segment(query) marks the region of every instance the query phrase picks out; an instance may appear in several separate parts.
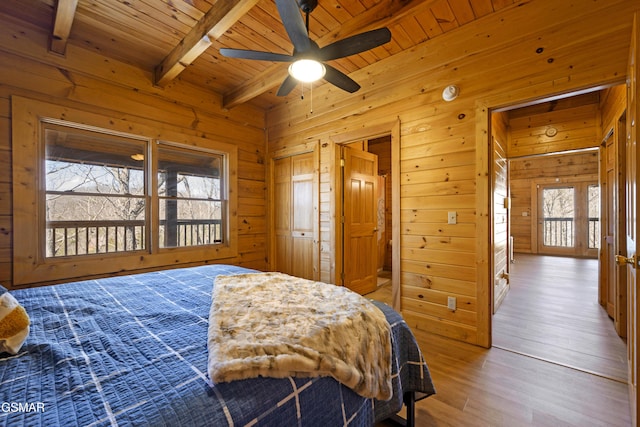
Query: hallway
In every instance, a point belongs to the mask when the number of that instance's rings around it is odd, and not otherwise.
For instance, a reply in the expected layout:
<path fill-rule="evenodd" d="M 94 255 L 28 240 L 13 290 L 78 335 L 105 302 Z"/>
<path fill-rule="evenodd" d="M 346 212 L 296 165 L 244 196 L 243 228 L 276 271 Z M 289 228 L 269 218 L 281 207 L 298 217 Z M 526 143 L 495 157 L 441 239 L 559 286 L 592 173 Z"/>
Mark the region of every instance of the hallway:
<path fill-rule="evenodd" d="M 612 321 L 598 302 L 598 261 L 594 259 L 584 259 L 522 254 L 516 254 L 511 273 L 511 289 L 493 319 L 493 346 L 626 383 L 627 374 L 626 343 L 616 334 Z"/>

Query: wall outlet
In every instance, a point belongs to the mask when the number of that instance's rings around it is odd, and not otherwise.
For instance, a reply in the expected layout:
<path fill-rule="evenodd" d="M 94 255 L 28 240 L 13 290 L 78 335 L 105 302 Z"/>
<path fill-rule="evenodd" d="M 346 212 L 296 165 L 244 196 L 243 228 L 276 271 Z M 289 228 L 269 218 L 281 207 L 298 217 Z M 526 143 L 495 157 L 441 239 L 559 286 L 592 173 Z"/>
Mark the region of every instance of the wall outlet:
<path fill-rule="evenodd" d="M 457 212 L 453 211 L 454 212 L 448 212 L 448 224 L 456 224 L 457 222 Z"/>
<path fill-rule="evenodd" d="M 455 311 L 456 309 L 456 297 L 449 296 L 447 302 L 448 309 Z"/>

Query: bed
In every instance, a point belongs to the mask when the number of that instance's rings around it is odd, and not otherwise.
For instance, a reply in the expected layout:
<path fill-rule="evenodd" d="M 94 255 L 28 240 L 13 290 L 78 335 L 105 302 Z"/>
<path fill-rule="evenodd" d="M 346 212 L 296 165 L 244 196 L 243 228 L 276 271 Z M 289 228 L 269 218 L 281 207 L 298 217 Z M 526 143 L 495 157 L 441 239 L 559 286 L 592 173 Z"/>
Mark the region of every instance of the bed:
<path fill-rule="evenodd" d="M 384 304 L 373 302 L 384 314 L 391 328 L 393 397 L 387 401 L 365 398 L 330 377 L 255 378 L 214 384 L 207 374 L 207 332 L 212 289 L 215 277 L 249 273 L 253 270 L 227 265 L 206 265 L 12 291 L 11 295 L 23 306 L 31 319 L 30 334 L 17 354 L 0 353 L 0 425 L 43 426 L 122 426 L 131 425 L 172 426 L 311 425 L 334 426 L 341 425 L 368 426 L 394 415 L 406 402 L 411 423 L 413 401 L 435 393 L 428 369 L 413 335 L 399 314 Z"/>

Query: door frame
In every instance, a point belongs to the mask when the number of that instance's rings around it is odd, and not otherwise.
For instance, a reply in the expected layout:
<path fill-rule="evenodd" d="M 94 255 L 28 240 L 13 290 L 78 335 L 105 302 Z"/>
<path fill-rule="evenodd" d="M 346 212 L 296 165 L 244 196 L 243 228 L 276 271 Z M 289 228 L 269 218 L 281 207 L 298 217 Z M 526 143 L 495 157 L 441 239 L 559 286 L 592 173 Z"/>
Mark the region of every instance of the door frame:
<path fill-rule="evenodd" d="M 343 285 L 339 274 L 343 268 L 343 258 L 342 243 L 343 239 L 340 215 L 342 196 L 340 161 L 340 145 L 346 144 L 360 140 L 369 139 L 391 135 L 391 160 L 392 198 L 391 202 L 392 210 L 392 305 L 395 310 L 401 312 L 400 237 L 400 217 L 401 213 L 400 204 L 400 118 L 395 120 L 351 131 L 341 132 L 330 137 L 333 160 L 330 173 L 334 194 L 330 203 L 330 212 L 334 229 L 331 235 L 331 250 L 334 255 L 333 260 L 334 266 L 331 270 L 331 279 L 334 283 Z"/>
<path fill-rule="evenodd" d="M 544 96 L 527 96 L 523 93 L 531 94 L 530 90 L 522 93 L 507 92 L 499 93 L 484 99 L 478 99 L 475 104 L 475 111 L 476 123 L 475 129 L 476 151 L 476 215 L 477 219 L 476 236 L 476 247 L 477 261 L 476 266 L 477 298 L 477 344 L 487 348 L 492 347 L 492 306 L 494 298 L 493 278 L 495 274 L 493 258 L 493 223 L 494 219 L 493 198 L 493 182 L 492 178 L 494 170 L 492 151 L 493 150 L 491 117 L 493 113 L 579 95 L 590 92 L 624 84 L 626 75 L 614 81 L 595 82 L 587 88 L 559 91 L 550 82 L 547 88 L 543 87 L 538 88 L 538 93 L 548 91 Z"/>

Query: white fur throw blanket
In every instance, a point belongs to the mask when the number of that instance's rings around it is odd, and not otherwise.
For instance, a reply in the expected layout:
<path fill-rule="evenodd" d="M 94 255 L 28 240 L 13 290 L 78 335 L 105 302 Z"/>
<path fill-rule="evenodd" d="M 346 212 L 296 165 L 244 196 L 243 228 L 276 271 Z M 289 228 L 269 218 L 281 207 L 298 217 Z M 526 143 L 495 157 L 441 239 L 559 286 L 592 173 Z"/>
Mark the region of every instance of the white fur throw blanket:
<path fill-rule="evenodd" d="M 383 313 L 368 300 L 343 287 L 303 279 L 280 273 L 255 273 L 229 276 L 217 276 L 213 289 L 208 332 L 208 372 L 213 382 L 223 382 L 260 376 L 282 378 L 290 376 L 310 377 L 331 376 L 364 397 L 388 400 L 392 395 L 391 374 L 391 330 Z"/>

